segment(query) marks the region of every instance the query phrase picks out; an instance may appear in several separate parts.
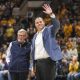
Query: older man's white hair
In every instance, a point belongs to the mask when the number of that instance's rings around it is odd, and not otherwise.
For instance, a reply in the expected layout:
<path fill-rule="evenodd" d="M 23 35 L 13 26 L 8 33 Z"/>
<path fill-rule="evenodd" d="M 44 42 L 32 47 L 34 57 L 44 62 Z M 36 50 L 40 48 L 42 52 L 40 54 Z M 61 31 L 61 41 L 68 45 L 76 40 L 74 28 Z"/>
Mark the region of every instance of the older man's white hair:
<path fill-rule="evenodd" d="M 27 34 L 27 31 L 24 29 L 20 29 L 17 34 L 21 33 L 22 32 L 23 32 Z"/>

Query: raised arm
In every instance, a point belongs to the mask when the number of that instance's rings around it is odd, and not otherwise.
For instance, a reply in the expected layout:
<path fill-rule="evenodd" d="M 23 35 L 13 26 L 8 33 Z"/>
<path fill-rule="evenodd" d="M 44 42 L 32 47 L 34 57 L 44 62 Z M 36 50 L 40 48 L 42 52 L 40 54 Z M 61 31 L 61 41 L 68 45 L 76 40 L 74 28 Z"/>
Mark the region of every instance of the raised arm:
<path fill-rule="evenodd" d="M 53 13 L 52 10 L 52 9 L 49 4 L 45 4 L 42 6 L 44 10 L 43 12 L 46 14 L 51 15 Z"/>
<path fill-rule="evenodd" d="M 52 9 L 49 4 L 45 4 L 41 7 L 43 7 L 44 11 L 43 10 L 44 13 L 49 15 L 50 16 L 52 20 L 52 25 L 54 26 L 51 27 L 51 31 L 52 35 L 56 35 L 56 34 L 58 31 L 60 27 L 60 22 L 56 19 L 55 15 L 52 10 Z"/>

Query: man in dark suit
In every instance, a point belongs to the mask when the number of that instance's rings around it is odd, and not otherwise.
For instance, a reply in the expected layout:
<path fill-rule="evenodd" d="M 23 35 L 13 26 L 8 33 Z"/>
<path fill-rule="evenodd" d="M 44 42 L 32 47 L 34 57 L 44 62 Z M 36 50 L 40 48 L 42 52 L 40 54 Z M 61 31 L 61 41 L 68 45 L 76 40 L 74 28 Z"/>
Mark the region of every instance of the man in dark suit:
<path fill-rule="evenodd" d="M 45 24 L 45 23 L 42 17 L 37 17 L 35 20 L 35 26 L 37 30 L 37 32 L 34 36 L 32 42 L 32 57 L 34 61 L 36 68 L 36 74 L 35 72 L 37 79 L 38 80 L 54 80 L 56 72 L 56 61 L 61 60 L 62 58 L 61 50 L 58 44 L 57 45 L 56 37 L 55 39 L 56 34 L 60 27 L 60 23 L 59 22 L 56 18 L 54 13 L 52 11 L 51 6 L 50 8 L 49 4 L 45 4 L 42 6 L 44 10 L 43 12 L 51 17 L 52 23 L 52 25 L 46 27 Z"/>
<path fill-rule="evenodd" d="M 28 74 L 30 63 L 30 58 L 31 44 L 27 41 L 28 37 L 28 35 L 26 31 L 27 30 L 21 29 L 20 29 L 17 34 L 17 40 L 16 41 L 12 41 L 9 46 L 7 50 L 7 55 L 6 60 L 9 66 L 9 69 L 11 80 L 26 80 L 28 76 Z"/>

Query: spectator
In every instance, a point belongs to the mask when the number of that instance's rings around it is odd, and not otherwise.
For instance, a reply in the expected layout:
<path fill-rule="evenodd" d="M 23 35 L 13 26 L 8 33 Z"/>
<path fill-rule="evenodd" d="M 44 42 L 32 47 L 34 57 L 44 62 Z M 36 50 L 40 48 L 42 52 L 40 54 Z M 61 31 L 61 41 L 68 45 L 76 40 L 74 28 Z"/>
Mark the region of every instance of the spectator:
<path fill-rule="evenodd" d="M 5 58 L 4 54 L 3 54 L 1 59 L 2 59 L 0 63 L 0 80 L 4 80 L 5 76 L 6 76 L 7 79 L 9 75 L 8 72 L 8 66 L 6 61 Z"/>
<path fill-rule="evenodd" d="M 69 72 L 67 78 L 67 80 L 73 80 L 74 78 L 74 76 L 77 72 L 79 68 L 79 63 L 77 59 L 77 56 L 73 56 L 72 59 L 72 60 L 69 65 Z"/>

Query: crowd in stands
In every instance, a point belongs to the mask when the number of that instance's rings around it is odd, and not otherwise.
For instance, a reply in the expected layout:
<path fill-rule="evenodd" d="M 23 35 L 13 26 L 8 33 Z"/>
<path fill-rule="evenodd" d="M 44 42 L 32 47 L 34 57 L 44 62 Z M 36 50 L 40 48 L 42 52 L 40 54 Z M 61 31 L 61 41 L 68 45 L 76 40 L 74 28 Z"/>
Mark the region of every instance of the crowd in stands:
<path fill-rule="evenodd" d="M 60 3 L 59 1 L 59 3 L 56 10 L 55 11 L 56 15 L 59 20 L 61 24 L 61 27 L 59 31 L 56 36 L 58 44 L 60 45 L 62 52 L 63 58 L 61 64 L 65 66 L 64 71 L 66 74 L 66 67 L 68 67 L 67 72 L 68 70 L 67 75 L 67 80 L 73 80 L 72 78 L 75 78 L 77 80 L 76 78 L 77 78 L 78 76 L 80 79 L 80 73 L 78 73 L 79 69 L 80 69 L 79 65 L 79 61 L 78 63 L 80 56 L 79 57 L 80 49 L 80 8 L 79 10 L 80 6 L 80 3 L 74 1 L 77 1 L 75 0 L 69 0 L 72 2 L 68 3 Z M 11 41 L 16 39 L 16 35 L 17 31 L 21 28 L 23 28 L 27 30 L 29 35 L 29 40 L 31 41 L 32 38 L 36 31 L 36 30 L 33 23 L 32 22 L 32 18 L 30 23 L 30 18 L 29 20 L 24 16 L 13 16 L 12 13 L 12 9 L 14 8 L 15 4 L 10 2 L 6 2 L 4 3 L 0 3 L 0 80 L 4 80 L 2 79 L 1 78 L 1 73 L 5 74 L 7 73 L 8 73 L 7 69 L 8 70 L 7 66 L 8 67 L 5 61 L 5 56 L 4 56 L 6 52 L 6 50 L 8 46 L 8 45 Z M 50 19 L 47 15 L 44 20 L 45 20 L 47 26 L 48 25 L 52 22 L 50 22 Z M 72 66 L 76 68 L 73 70 Z M 3 67 L 3 64 L 5 64 L 5 67 Z M 71 64 L 76 64 L 74 65 L 73 65 Z M 4 74 L 4 79 L 5 77 L 5 76 Z M 74 66 L 76 65 L 77 65 L 78 66 Z M 60 74 L 62 74 L 61 72 Z M 53 6 L 54 8 L 54 5 Z M 59 67 L 60 69 L 60 66 Z M 2 71 L 4 72 L 1 72 Z"/>

